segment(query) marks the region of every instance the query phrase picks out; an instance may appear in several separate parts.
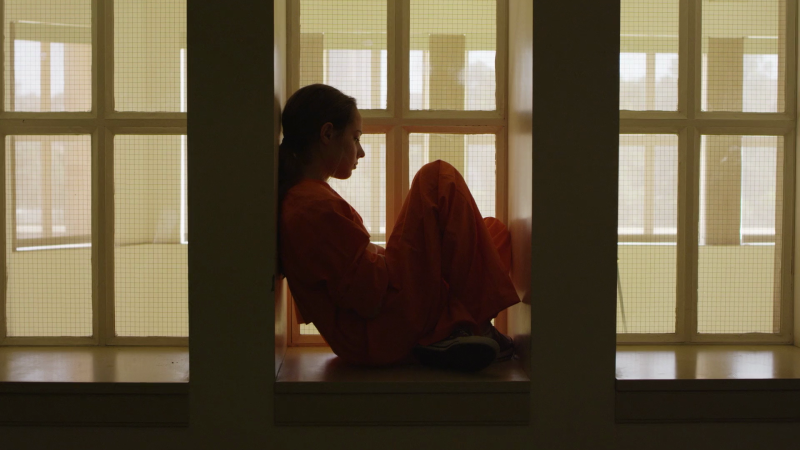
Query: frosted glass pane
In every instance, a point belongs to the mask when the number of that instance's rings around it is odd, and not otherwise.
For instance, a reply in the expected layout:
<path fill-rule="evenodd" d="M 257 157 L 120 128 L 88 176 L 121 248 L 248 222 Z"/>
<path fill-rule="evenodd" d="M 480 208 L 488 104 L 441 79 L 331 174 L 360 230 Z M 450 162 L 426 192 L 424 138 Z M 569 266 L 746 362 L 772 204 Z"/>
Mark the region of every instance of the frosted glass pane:
<path fill-rule="evenodd" d="M 360 214 L 369 233 L 372 241 L 381 245 L 386 242 L 386 137 L 382 134 L 363 134 L 361 138 L 361 144 L 366 156 L 359 160 L 358 167 L 347 180 L 330 179 L 329 184 L 336 191 Z"/>
<path fill-rule="evenodd" d="M 476 135 L 452 134 L 433 134 L 411 133 L 409 137 L 409 175 L 411 184 L 415 175 L 424 164 L 441 159 L 453 165 L 463 176 L 476 202 L 483 217 L 495 217 L 496 173 L 496 147 L 494 134 Z"/>
<path fill-rule="evenodd" d="M 622 0 L 621 5 L 620 65 L 620 110 L 655 110 L 676 111 L 678 106 L 678 92 L 679 0 Z"/>
<path fill-rule="evenodd" d="M 312 323 L 309 324 L 300 324 L 300 334 L 303 335 L 318 335 L 320 334 L 318 330 Z"/>
<path fill-rule="evenodd" d="M 785 110 L 784 92 L 786 39 L 785 23 L 786 19 L 785 0 L 704 0 L 702 4 L 702 54 L 703 58 L 702 81 L 702 109 L 708 111 L 780 112 Z"/>
<path fill-rule="evenodd" d="M 91 86 L 92 82 L 92 17 L 91 0 L 6 0 L 4 4 L 5 106 L 6 111 L 37 112 L 71 112 L 90 111 L 92 106 Z"/>
<path fill-rule="evenodd" d="M 91 137 L 87 135 L 71 136 L 7 136 L 6 141 L 6 259 L 8 270 L 8 284 L 6 312 L 8 336 L 92 336 L 91 211 Z"/>
<path fill-rule="evenodd" d="M 783 138 L 775 136 L 702 136 L 700 196 L 698 299 L 698 333 L 776 333 L 780 331 L 781 263 L 783 198 Z"/>
<path fill-rule="evenodd" d="M 646 171 L 645 167 L 646 147 L 642 145 L 624 145 L 637 143 L 629 137 L 620 136 L 619 179 L 618 226 L 618 234 L 644 234 L 646 187 Z"/>
<path fill-rule="evenodd" d="M 300 62 L 299 87 L 317 83 L 328 84 L 355 98 L 360 109 L 386 109 L 387 99 L 387 5 L 386 1 L 352 0 L 300 0 Z"/>
<path fill-rule="evenodd" d="M 186 112 L 186 0 L 114 0 L 114 79 L 115 111 L 167 112 Z"/>
<path fill-rule="evenodd" d="M 675 333 L 677 243 L 678 135 L 627 135 L 620 135 L 619 180 L 617 290 L 617 333 Z"/>
<path fill-rule="evenodd" d="M 469 0 L 455 1 L 411 0 L 410 11 L 410 51 L 409 55 L 410 73 L 410 110 L 496 110 L 496 104 L 496 0 Z"/>
<path fill-rule="evenodd" d="M 114 271 L 116 330 L 118 336 L 188 336 L 188 288 L 187 267 L 186 192 L 186 141 L 184 136 L 166 135 L 162 136 L 118 135 L 114 141 L 114 225 Z"/>

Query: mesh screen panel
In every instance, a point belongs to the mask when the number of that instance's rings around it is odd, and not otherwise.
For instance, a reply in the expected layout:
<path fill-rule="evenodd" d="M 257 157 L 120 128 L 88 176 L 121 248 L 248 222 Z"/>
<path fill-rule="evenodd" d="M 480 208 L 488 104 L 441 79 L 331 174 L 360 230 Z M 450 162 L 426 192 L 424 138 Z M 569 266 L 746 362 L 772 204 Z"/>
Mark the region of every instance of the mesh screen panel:
<path fill-rule="evenodd" d="M 780 331 L 780 259 L 782 242 L 783 182 L 783 138 L 774 136 L 709 136 L 702 136 L 700 194 L 698 292 L 698 333 L 776 333 Z"/>
<path fill-rule="evenodd" d="M 496 187 L 496 151 L 494 134 L 471 135 L 455 134 L 433 134 L 411 133 L 409 137 L 409 175 L 411 181 L 422 166 L 426 163 L 441 159 L 451 164 L 461 173 L 470 189 L 483 217 L 495 217 Z"/>
<path fill-rule="evenodd" d="M 114 0 L 114 83 L 115 111 L 172 112 L 185 112 L 186 26 L 186 0 Z"/>
<path fill-rule="evenodd" d="M 678 74 L 679 60 L 678 56 L 679 44 L 679 0 L 622 0 L 621 5 L 620 67 L 620 110 L 659 110 L 676 111 L 678 106 Z"/>
<path fill-rule="evenodd" d="M 91 85 L 92 49 L 91 42 L 92 36 L 91 23 L 92 17 L 91 0 L 6 0 L 4 4 L 5 98 L 5 110 L 10 111 L 41 112 L 63 112 L 90 111 L 92 100 Z"/>
<path fill-rule="evenodd" d="M 319 332 L 316 327 L 312 324 L 300 324 L 300 334 L 303 335 L 319 335 Z"/>
<path fill-rule="evenodd" d="M 366 156 L 360 160 L 357 169 L 353 171 L 352 177 L 346 180 L 330 179 L 329 184 L 336 191 L 360 214 L 374 242 L 381 244 L 386 242 L 386 136 L 382 134 L 369 135 L 365 134 L 361 136 L 361 144 Z"/>
<path fill-rule="evenodd" d="M 784 112 L 785 48 L 786 43 L 785 34 L 785 0 L 703 0 L 702 5 L 702 110 L 709 111 L 777 112 Z"/>
<path fill-rule="evenodd" d="M 617 333 L 675 333 L 677 239 L 678 135 L 620 135 L 619 166 L 618 255 L 617 304 Z"/>
<path fill-rule="evenodd" d="M 496 110 L 496 81 L 495 59 L 497 46 L 496 39 L 496 0 L 410 0 L 410 37 L 409 70 L 410 110 Z"/>
<path fill-rule="evenodd" d="M 328 84 L 355 98 L 360 109 L 386 109 L 387 81 L 387 1 L 351 0 L 300 0 L 300 64 L 299 87 L 317 83 Z"/>
<path fill-rule="evenodd" d="M 7 136 L 6 141 L 6 255 L 8 283 L 6 312 L 8 336 L 92 336 L 91 213 L 91 137 L 87 135 L 74 136 Z"/>
<path fill-rule="evenodd" d="M 350 179 L 344 180 L 331 179 L 327 182 L 361 215 L 365 226 L 371 235 L 371 240 L 378 245 L 384 246 L 386 241 L 386 136 L 382 134 L 363 134 L 361 138 L 361 144 L 366 156 L 359 161 L 358 169 L 354 170 Z M 318 329 L 312 324 L 300 324 L 300 335 L 319 335 Z"/>
<path fill-rule="evenodd" d="M 187 246 L 182 244 L 188 236 L 186 228 L 186 143 L 184 136 L 166 135 L 162 136 L 120 135 L 114 139 L 114 226 L 114 269 L 116 332 L 118 336 L 188 336 L 188 301 Z"/>

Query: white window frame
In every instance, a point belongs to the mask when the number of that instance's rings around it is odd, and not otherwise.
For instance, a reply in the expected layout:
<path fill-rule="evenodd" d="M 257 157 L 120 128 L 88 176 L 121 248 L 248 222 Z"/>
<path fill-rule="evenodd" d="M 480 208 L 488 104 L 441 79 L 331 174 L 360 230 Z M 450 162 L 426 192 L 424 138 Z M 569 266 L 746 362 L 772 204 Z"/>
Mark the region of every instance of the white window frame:
<path fill-rule="evenodd" d="M 6 186 L 5 147 L 6 137 L 10 135 L 90 135 L 92 144 L 92 312 L 92 337 L 8 337 L 6 325 L 6 276 L 0 277 L 0 345 L 63 345 L 86 346 L 117 345 L 188 346 L 188 337 L 134 337 L 116 336 L 115 327 L 114 272 L 114 136 L 119 135 L 187 135 L 187 112 L 118 112 L 114 110 L 114 0 L 92 0 L 91 8 L 92 18 L 92 107 L 90 112 L 22 112 L 4 111 L 5 88 L 0 88 L 0 186 Z M 0 248 L 6 248 L 6 195 L 2 194 L 0 201 Z M 5 61 L 4 48 L 0 45 L 0 77 L 5 77 Z M 0 29 L 5 23 L 5 3 L 0 0 Z M 7 274 L 7 261 L 5 255 L 0 259 L 0 273 Z M 0 30 L 0 36 L 4 36 L 4 30 Z"/>
<path fill-rule="evenodd" d="M 797 1 L 786 0 L 785 47 L 785 76 L 783 82 L 785 93 L 785 111 L 781 113 L 705 112 L 701 110 L 702 30 L 702 0 L 680 0 L 679 27 L 678 111 L 636 111 L 620 110 L 620 134 L 670 134 L 678 136 L 678 219 L 676 289 L 676 322 L 675 333 L 617 333 L 617 344 L 693 343 L 790 344 L 793 338 L 794 319 L 793 256 L 794 249 L 795 175 L 797 72 Z M 783 136 L 784 142 L 782 249 L 780 274 L 781 284 L 780 311 L 774 319 L 780 326 L 780 333 L 750 333 L 704 334 L 697 332 L 698 241 L 701 135 L 732 135 Z"/>
<path fill-rule="evenodd" d="M 496 19 L 496 111 L 454 111 L 410 110 L 409 103 L 410 0 L 387 0 L 387 108 L 383 110 L 360 109 L 364 134 L 386 134 L 386 237 L 390 236 L 404 199 L 410 187 L 409 174 L 409 133 L 474 134 L 494 134 L 496 138 L 496 203 L 495 217 L 507 223 L 507 100 L 508 0 L 497 0 Z M 287 7 L 287 46 L 288 50 L 287 91 L 290 95 L 299 89 L 300 46 L 300 0 L 289 0 Z M 290 324 L 290 346 L 325 345 L 321 337 L 312 335 L 301 335 L 294 314 L 294 306 L 289 295 L 287 317 Z M 499 328 L 506 320 L 504 311 L 495 321 Z"/>

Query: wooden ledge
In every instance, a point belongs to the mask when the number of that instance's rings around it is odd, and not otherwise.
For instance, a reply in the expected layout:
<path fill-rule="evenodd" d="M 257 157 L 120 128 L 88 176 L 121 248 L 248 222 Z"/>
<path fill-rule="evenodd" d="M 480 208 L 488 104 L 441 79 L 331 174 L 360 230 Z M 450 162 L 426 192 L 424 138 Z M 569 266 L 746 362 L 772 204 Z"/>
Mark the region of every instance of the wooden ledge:
<path fill-rule="evenodd" d="M 618 422 L 643 422 L 800 421 L 800 411 L 797 406 L 800 402 L 800 348 L 788 345 L 684 345 L 638 346 L 617 346 L 616 385 L 616 414 Z"/>
<path fill-rule="evenodd" d="M 189 359 L 188 348 L 172 347 L 0 347 L 0 425 L 41 425 L 184 426 L 188 425 L 188 401 Z"/>
<path fill-rule="evenodd" d="M 530 381 L 519 361 L 497 363 L 476 374 L 469 374 L 431 369 L 416 365 L 387 368 L 362 368 L 350 366 L 342 362 L 326 347 L 293 347 L 288 350 L 275 382 L 275 421 L 281 425 L 381 425 L 454 424 L 527 425 L 529 421 Z"/>

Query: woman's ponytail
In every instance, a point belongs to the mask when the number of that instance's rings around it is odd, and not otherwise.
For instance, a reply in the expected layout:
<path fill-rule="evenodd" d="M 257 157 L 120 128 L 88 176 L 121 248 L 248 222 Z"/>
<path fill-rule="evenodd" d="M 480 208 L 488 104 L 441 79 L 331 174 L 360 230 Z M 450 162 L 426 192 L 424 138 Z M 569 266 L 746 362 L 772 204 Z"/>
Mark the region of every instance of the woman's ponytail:
<path fill-rule="evenodd" d="M 285 137 L 279 147 L 278 160 L 278 171 L 279 175 L 278 186 L 278 194 L 281 202 L 290 188 L 298 182 L 302 176 L 303 166 L 297 157 L 296 151 L 291 148 Z"/>

